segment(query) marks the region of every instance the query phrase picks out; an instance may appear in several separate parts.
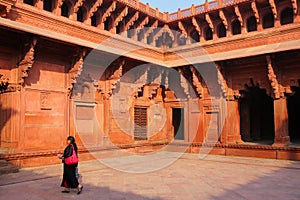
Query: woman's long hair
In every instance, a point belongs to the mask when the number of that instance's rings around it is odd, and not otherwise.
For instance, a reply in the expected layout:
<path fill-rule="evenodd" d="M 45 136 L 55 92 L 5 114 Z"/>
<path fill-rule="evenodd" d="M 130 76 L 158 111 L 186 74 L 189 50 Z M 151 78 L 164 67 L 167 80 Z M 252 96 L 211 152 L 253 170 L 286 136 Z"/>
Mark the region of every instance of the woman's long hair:
<path fill-rule="evenodd" d="M 71 143 L 69 144 L 71 144 L 75 147 L 74 148 L 77 155 L 77 146 L 75 142 L 75 138 L 73 136 L 69 136 L 68 135 L 67 140 L 70 140 Z"/>

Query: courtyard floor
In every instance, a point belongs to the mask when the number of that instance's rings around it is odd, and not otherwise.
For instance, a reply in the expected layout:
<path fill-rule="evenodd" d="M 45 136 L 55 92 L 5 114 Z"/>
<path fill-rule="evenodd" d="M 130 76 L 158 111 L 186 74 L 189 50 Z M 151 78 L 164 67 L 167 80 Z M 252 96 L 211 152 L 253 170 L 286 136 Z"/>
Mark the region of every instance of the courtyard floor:
<path fill-rule="evenodd" d="M 81 176 L 80 180 L 84 186 L 82 193 L 78 196 L 75 190 L 68 194 L 61 193 L 60 183 L 62 175 L 62 165 L 51 165 L 47 166 L 21 169 L 18 173 L 4 175 L 0 176 L 0 199 L 6 200 L 19 199 L 25 200 L 46 199 L 86 199 L 90 200 L 95 199 L 126 199 L 130 200 L 139 199 L 159 199 L 163 200 L 168 199 L 245 199 L 300 199 L 300 162 L 264 159 L 237 157 L 227 157 L 210 155 L 201 160 L 197 154 L 183 154 L 180 158 L 174 153 L 161 151 L 159 155 L 145 157 L 149 162 L 145 162 L 140 157 L 128 156 L 105 158 L 101 162 L 97 160 L 82 162 L 79 165 L 79 172 Z M 176 158 L 170 162 L 169 158 Z"/>

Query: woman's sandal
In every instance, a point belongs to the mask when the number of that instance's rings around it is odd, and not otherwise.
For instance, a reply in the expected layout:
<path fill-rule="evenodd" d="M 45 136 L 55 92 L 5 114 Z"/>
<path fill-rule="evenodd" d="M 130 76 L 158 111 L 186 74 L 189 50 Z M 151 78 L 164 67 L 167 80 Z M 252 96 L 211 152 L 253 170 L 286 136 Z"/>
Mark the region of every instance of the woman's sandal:
<path fill-rule="evenodd" d="M 70 190 L 66 190 L 66 189 L 60 192 L 64 193 L 70 193 Z"/>
<path fill-rule="evenodd" d="M 81 186 L 78 190 L 77 195 L 78 195 L 82 192 L 83 186 Z"/>

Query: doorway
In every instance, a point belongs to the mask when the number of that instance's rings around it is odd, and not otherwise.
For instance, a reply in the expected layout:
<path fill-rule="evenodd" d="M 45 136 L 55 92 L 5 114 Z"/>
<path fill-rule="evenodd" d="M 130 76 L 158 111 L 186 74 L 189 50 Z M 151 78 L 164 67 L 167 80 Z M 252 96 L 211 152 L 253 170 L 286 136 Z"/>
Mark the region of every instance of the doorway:
<path fill-rule="evenodd" d="M 174 128 L 174 140 L 184 140 L 184 108 L 173 108 L 172 111 L 172 124 Z"/>
<path fill-rule="evenodd" d="M 300 143 L 300 125 L 299 127 L 300 121 L 300 116 L 299 118 L 300 110 L 300 87 L 294 87 L 296 88 L 292 88 L 294 92 L 294 94 L 287 99 L 288 112 L 289 124 L 289 133 L 290 139 L 292 143 Z"/>
<path fill-rule="evenodd" d="M 274 140 L 274 103 L 272 98 L 266 94 L 266 90 L 260 89 L 257 85 L 252 87 L 248 87 L 243 99 L 240 102 L 240 120 L 241 134 L 243 141 L 248 142 L 257 141 L 264 142 L 267 144 L 272 144 Z"/>

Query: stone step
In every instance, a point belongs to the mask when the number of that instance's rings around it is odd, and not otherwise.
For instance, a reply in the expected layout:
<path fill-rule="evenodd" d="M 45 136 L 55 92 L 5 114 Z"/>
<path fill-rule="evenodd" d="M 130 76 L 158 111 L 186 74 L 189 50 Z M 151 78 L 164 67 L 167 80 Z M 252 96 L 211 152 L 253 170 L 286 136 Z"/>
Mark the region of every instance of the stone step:
<path fill-rule="evenodd" d="M 19 171 L 19 168 L 16 166 L 12 164 L 5 160 L 0 160 L 0 175 L 11 173 L 15 173 Z"/>

